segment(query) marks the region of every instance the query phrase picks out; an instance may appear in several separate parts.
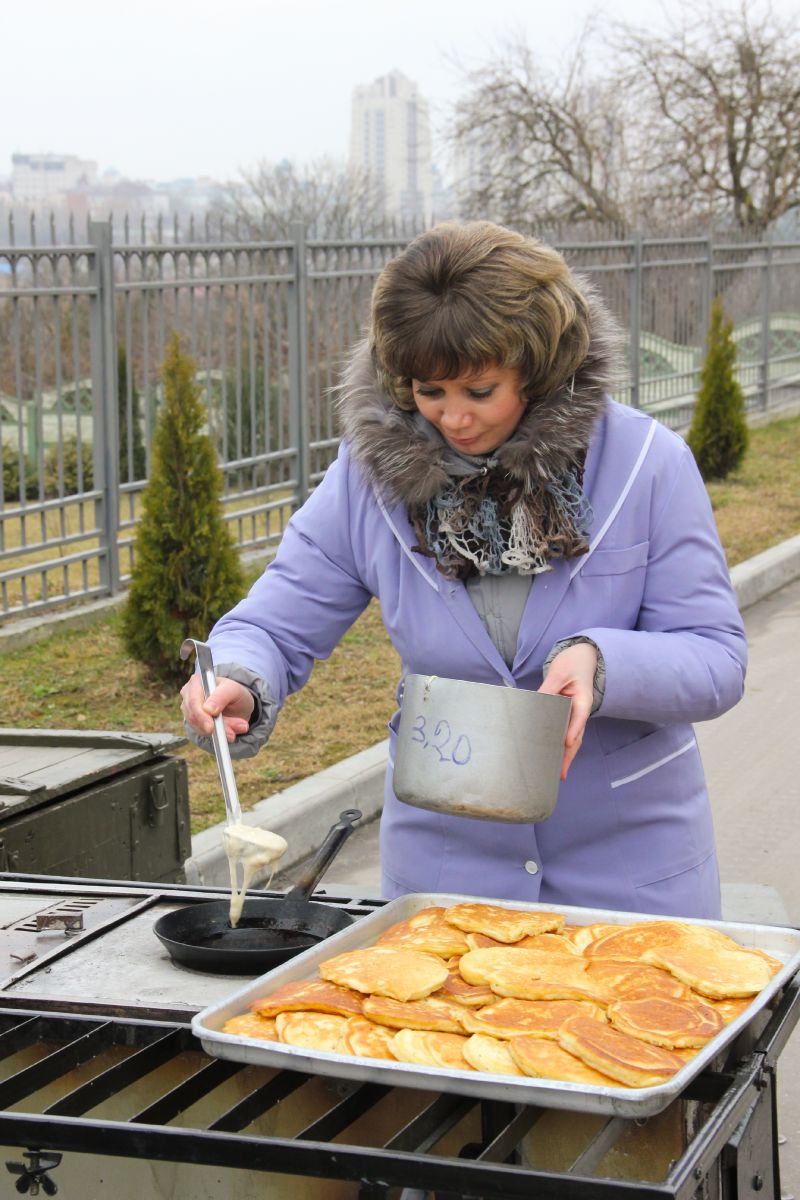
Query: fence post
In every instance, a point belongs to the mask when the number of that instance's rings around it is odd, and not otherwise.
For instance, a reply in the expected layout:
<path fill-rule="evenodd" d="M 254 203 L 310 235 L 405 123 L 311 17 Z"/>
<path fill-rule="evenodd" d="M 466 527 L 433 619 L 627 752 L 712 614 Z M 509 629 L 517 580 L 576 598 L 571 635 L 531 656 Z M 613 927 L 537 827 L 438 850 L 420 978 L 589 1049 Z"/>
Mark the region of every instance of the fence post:
<path fill-rule="evenodd" d="M 294 270 L 293 296 L 289 308 L 289 371 L 290 437 L 292 445 L 296 447 L 298 506 L 303 504 L 308 495 L 310 467 L 309 439 L 308 376 L 307 347 L 308 341 L 306 229 L 304 222 L 296 221 L 291 223 L 291 236 L 293 244 Z"/>
<path fill-rule="evenodd" d="M 92 385 L 94 489 L 102 493 L 97 503 L 98 520 L 104 552 L 99 559 L 101 584 L 110 595 L 116 595 L 120 589 L 118 533 L 119 519 L 119 445 L 112 230 L 110 221 L 89 221 L 89 241 L 95 250 L 92 256 L 92 283 L 95 289 L 90 302 L 91 369 Z"/>
<path fill-rule="evenodd" d="M 641 408 L 641 315 L 643 288 L 643 253 L 643 241 L 641 233 L 636 233 L 633 242 L 633 275 L 630 287 L 629 344 L 630 402 L 633 407 Z"/>
<path fill-rule="evenodd" d="M 761 408 L 765 411 L 769 408 L 770 390 L 770 331 L 772 244 L 771 234 L 767 232 L 764 245 L 765 253 L 763 274 L 762 295 L 761 360 Z"/>
<path fill-rule="evenodd" d="M 714 244 L 713 239 L 711 235 L 706 241 L 706 250 L 707 256 L 703 290 L 703 312 L 702 317 L 703 321 L 701 343 L 701 358 L 710 327 L 711 313 L 711 307 L 714 297 Z"/>

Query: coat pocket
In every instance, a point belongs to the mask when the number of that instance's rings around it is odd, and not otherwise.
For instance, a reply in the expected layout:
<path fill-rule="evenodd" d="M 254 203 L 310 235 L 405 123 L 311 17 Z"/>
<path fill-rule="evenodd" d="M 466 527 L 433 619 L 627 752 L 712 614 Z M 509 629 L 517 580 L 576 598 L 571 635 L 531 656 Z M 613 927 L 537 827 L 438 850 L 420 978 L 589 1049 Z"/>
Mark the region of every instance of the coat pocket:
<path fill-rule="evenodd" d="M 665 726 L 605 756 L 604 763 L 625 846 L 625 857 L 633 886 L 640 887 L 691 870 L 707 860 L 714 850 L 714 834 L 702 765 L 693 730 L 689 724 Z"/>
<path fill-rule="evenodd" d="M 620 575 L 625 574 L 638 568 L 644 568 L 647 563 L 649 547 L 649 541 L 645 541 L 632 546 L 609 549 L 598 549 L 591 553 L 580 569 L 581 576 L 597 576 Z"/>

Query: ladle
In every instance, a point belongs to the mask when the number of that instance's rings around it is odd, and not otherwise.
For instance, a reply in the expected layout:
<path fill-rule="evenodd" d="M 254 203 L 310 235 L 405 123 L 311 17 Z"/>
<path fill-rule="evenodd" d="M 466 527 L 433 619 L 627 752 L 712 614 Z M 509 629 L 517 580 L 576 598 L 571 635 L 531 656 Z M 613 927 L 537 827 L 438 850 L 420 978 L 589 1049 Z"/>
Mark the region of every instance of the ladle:
<path fill-rule="evenodd" d="M 250 881 L 259 868 L 275 861 L 286 851 L 287 843 L 280 836 L 258 828 L 244 825 L 223 718 L 219 713 L 213 720 L 212 740 L 226 807 L 227 824 L 223 834 L 223 842 L 230 865 L 232 893 L 231 910 L 231 925 L 237 924 L 244 896 Z M 207 701 L 217 685 L 211 649 L 207 643 L 189 638 L 183 641 L 180 652 L 182 659 L 187 660 L 194 649 L 205 697 Z M 238 880 L 238 865 L 242 863 L 243 880 L 240 887 Z"/>

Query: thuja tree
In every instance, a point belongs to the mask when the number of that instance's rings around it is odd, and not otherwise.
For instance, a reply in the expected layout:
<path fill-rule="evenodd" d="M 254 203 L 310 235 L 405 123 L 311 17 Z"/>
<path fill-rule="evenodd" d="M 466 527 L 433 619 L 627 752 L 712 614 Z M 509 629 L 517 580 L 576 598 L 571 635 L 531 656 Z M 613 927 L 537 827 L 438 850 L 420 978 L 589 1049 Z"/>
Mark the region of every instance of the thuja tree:
<path fill-rule="evenodd" d="M 168 343 L 162 374 L 164 396 L 152 444 L 150 477 L 143 493 L 143 513 L 137 530 L 131 587 L 123 618 L 124 637 L 129 652 L 165 682 L 180 685 L 189 670 L 178 657 L 184 637 L 205 638 L 212 623 L 242 596 L 244 583 L 237 552 L 224 523 L 221 505 L 222 478 L 209 436 L 204 430 L 206 412 L 194 380 L 195 364 L 182 352 L 177 334 Z"/>
<path fill-rule="evenodd" d="M 146 471 L 146 454 L 141 425 L 140 396 L 132 377 L 130 383 L 130 421 L 128 417 L 128 374 L 126 353 L 121 345 L 118 350 L 118 413 L 119 435 L 119 458 L 120 480 L 124 482 L 130 482 L 144 478 Z"/>
<path fill-rule="evenodd" d="M 701 383 L 687 440 L 692 450 L 703 478 L 708 481 L 723 479 L 740 464 L 747 448 L 749 433 L 745 417 L 744 393 L 735 375 L 736 347 L 732 337 L 733 322 L 726 318 L 721 299 L 717 296 L 712 305 L 710 326 L 707 339 L 707 351 L 701 373 Z"/>

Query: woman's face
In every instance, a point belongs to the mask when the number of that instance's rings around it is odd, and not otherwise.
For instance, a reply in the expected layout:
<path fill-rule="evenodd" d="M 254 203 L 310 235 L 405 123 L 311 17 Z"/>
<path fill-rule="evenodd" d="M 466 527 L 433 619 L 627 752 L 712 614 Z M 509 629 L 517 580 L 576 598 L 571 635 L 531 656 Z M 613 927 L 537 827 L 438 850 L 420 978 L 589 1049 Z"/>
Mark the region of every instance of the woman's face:
<path fill-rule="evenodd" d="M 418 410 L 440 433 L 453 448 L 468 455 L 488 454 L 508 438 L 517 426 L 525 409 L 520 372 L 515 368 L 491 366 L 477 371 L 470 371 L 453 379 L 435 380 L 412 380 L 412 391 Z"/>

